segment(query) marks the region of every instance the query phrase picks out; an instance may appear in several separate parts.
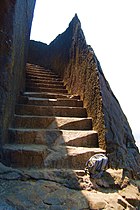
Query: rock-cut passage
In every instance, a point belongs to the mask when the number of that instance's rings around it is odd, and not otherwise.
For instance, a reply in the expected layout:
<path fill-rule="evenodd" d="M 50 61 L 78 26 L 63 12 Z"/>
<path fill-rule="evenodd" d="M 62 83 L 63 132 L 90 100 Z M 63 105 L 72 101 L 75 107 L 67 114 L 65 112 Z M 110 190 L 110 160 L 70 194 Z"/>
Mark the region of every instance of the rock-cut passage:
<path fill-rule="evenodd" d="M 36 168 L 59 169 L 64 169 L 83 170 L 86 162 L 91 156 L 97 153 L 103 153 L 104 151 L 98 147 L 98 134 L 92 128 L 92 118 L 87 117 L 87 113 L 79 96 L 71 96 L 68 92 L 61 79 L 51 71 L 39 66 L 31 64 L 27 64 L 26 77 L 26 91 L 21 95 L 18 103 L 15 108 L 15 114 L 13 123 L 13 127 L 9 128 L 9 143 L 3 146 L 3 161 L 6 165 L 17 168 Z"/>

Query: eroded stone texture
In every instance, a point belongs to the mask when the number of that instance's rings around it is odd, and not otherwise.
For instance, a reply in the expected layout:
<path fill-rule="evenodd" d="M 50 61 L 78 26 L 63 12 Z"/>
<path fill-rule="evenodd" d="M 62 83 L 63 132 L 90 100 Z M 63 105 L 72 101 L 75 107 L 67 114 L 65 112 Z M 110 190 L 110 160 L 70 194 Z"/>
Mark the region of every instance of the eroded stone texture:
<path fill-rule="evenodd" d="M 26 1 L 14 0 L 4 0 L 0 2 L 0 145 L 2 145 L 7 138 L 7 129 L 12 120 L 16 98 L 19 93 L 24 87 L 24 79 L 25 81 L 24 73 L 24 69 L 26 62 L 30 31 L 33 14 L 34 7 L 35 3 L 35 0 Z"/>
<path fill-rule="evenodd" d="M 29 170 L 19 170 L 4 166 L 3 164 L 0 164 L 0 209 L 29 209 L 33 210 L 38 209 L 53 209 L 65 210 L 74 209 L 78 210 L 85 209 L 103 209 L 107 210 L 112 209 L 118 209 L 122 210 L 127 209 L 139 209 L 140 204 L 139 183 L 135 183 L 137 182 L 126 178 L 122 181 L 122 170 L 112 170 L 110 169 L 105 172 L 103 178 L 95 180 L 84 174 L 84 172 L 80 170 L 79 171 L 56 169 L 52 170 L 44 169 L 37 170 L 33 169 Z"/>
<path fill-rule="evenodd" d="M 123 112 L 107 81 L 106 80 L 101 68 L 98 60 L 93 50 L 86 42 L 81 26 L 79 19 L 76 15 L 71 22 L 68 27 L 66 31 L 57 37 L 49 46 L 44 44 L 33 41 L 30 42 L 29 55 L 28 61 L 31 63 L 38 64 L 51 69 L 63 78 L 69 92 L 74 95 L 80 95 L 81 99 L 82 99 L 87 110 L 88 116 L 92 117 L 93 121 L 93 128 L 98 131 L 99 137 L 99 146 L 104 149 L 106 149 L 109 157 L 110 162 L 110 166 L 114 168 L 123 168 L 130 171 L 132 170 L 134 174 L 138 176 L 140 169 L 140 156 L 130 127 L 126 117 Z M 41 53 L 37 53 L 41 50 Z"/>

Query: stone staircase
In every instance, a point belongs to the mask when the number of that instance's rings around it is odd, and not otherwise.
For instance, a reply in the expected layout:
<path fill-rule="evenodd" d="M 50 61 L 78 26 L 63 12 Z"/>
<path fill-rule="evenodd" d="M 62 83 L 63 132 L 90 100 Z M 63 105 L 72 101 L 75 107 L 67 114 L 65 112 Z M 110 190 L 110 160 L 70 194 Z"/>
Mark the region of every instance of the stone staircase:
<path fill-rule="evenodd" d="M 61 79 L 51 71 L 32 64 L 27 64 L 26 81 L 26 92 L 24 92 L 15 108 L 15 114 L 13 123 L 13 127 L 9 128 L 9 144 L 4 145 L 3 150 L 3 161 L 6 165 L 17 168 L 27 168 L 25 169 L 34 168 L 61 169 L 68 169 L 79 170 L 84 169 L 86 161 L 93 155 L 97 153 L 102 153 L 106 152 L 98 147 L 98 133 L 92 130 L 92 118 L 87 117 L 87 113 L 79 96 L 71 96 L 68 92 Z"/>

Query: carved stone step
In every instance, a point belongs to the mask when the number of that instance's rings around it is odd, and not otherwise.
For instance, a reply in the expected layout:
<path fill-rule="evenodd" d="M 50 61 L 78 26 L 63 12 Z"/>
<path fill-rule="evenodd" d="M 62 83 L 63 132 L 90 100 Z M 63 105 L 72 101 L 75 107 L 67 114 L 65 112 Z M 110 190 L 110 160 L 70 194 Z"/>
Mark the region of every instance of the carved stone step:
<path fill-rule="evenodd" d="M 75 130 L 77 131 L 71 130 L 64 130 L 62 131 L 63 135 L 61 138 L 61 136 L 57 139 L 57 143 L 60 144 L 66 144 L 68 146 L 87 147 L 91 148 L 92 147 L 98 147 L 98 135 L 96 131 L 92 130 L 85 130 L 87 131 L 81 130 Z M 63 141 L 64 139 L 64 143 Z"/>
<path fill-rule="evenodd" d="M 62 169 L 60 168 L 77 169 L 84 169 L 87 161 L 90 157 L 96 154 L 103 153 L 105 153 L 105 151 L 99 148 L 90 148 L 80 147 L 64 146 L 60 146 L 56 149 L 58 150 L 53 151 L 46 157 L 45 162 L 45 167 L 48 168 L 54 168 Z"/>
<path fill-rule="evenodd" d="M 3 153 L 4 159 L 1 161 L 8 166 L 14 167 L 27 168 L 31 168 L 29 167 L 36 168 L 41 168 L 43 167 L 55 169 L 57 168 L 59 169 L 63 168 L 74 169 L 84 169 L 86 161 L 93 155 L 96 154 L 100 153 L 104 153 L 105 151 L 99 148 L 88 148 L 82 147 L 62 146 L 58 146 L 57 150 L 52 150 L 48 149 L 45 145 L 41 145 L 29 144 L 31 145 L 23 144 L 8 144 L 3 146 Z"/>
<path fill-rule="evenodd" d="M 53 88 L 38 87 L 30 86 L 26 86 L 26 91 L 29 91 L 33 92 L 31 91 L 36 92 L 42 92 L 57 93 L 63 93 L 64 94 L 69 92 L 65 89 Z"/>
<path fill-rule="evenodd" d="M 29 77 L 35 77 L 33 76 L 38 77 L 42 77 L 49 78 L 47 77 L 55 78 L 59 78 L 59 76 L 55 74 L 50 73 L 52 72 L 47 72 L 43 71 L 45 72 L 38 72 L 40 73 L 36 72 L 32 73 L 28 72 L 26 72 L 26 76 Z"/>
<path fill-rule="evenodd" d="M 38 66 L 39 67 L 33 66 L 26 68 L 27 73 L 29 71 L 35 72 L 37 71 L 41 72 L 39 71 L 45 72 L 43 71 L 47 72 L 51 72 L 54 73 L 52 70 L 44 67 Z M 27 63 L 27 65 L 28 65 L 28 64 Z"/>
<path fill-rule="evenodd" d="M 55 76 L 49 75 L 51 76 L 47 75 L 49 76 L 45 75 L 47 76 L 39 75 L 41 76 L 35 75 L 26 75 L 26 78 L 29 78 L 34 79 L 32 78 L 41 79 L 47 79 L 50 80 L 48 79 L 53 80 L 63 81 L 59 78 L 58 77 L 58 76 L 53 75 Z"/>
<path fill-rule="evenodd" d="M 97 132 L 93 131 L 94 130 L 89 131 L 77 130 L 76 131 L 72 130 L 65 130 L 49 129 L 51 130 L 43 129 L 15 129 L 11 128 L 10 130 L 9 128 L 9 139 L 11 143 L 24 144 L 43 144 L 48 146 L 49 147 L 55 146 L 58 145 L 77 146 L 84 147 L 98 147 L 98 136 Z"/>
<path fill-rule="evenodd" d="M 39 69 L 33 68 L 35 69 L 31 68 L 30 69 L 26 69 L 26 73 L 28 73 L 28 72 L 33 74 L 36 73 L 45 73 L 43 72 L 50 74 L 54 74 L 51 70 L 47 69 L 47 70 L 43 68 L 44 69 Z"/>
<path fill-rule="evenodd" d="M 21 104 L 25 103 L 23 104 L 35 105 L 50 106 L 60 106 L 64 105 L 62 106 L 77 107 L 83 107 L 83 102 L 81 100 L 73 99 L 51 99 L 41 98 L 31 97 L 21 96 L 19 100 L 20 105 Z"/>
<path fill-rule="evenodd" d="M 51 76 L 60 77 L 58 76 L 52 72 L 51 71 L 41 70 L 36 71 L 38 70 L 28 70 L 27 72 L 26 70 L 26 75 L 39 75 L 37 76 L 42 75 L 40 76 L 44 75 L 42 76 L 48 75 L 46 76 Z"/>
<path fill-rule="evenodd" d="M 32 105 L 18 104 L 17 106 L 16 104 L 15 113 L 18 115 L 30 115 L 45 116 L 49 116 L 72 117 L 87 117 L 87 113 L 85 108 L 81 107 L 73 107 L 55 106 L 42 106 Z"/>
<path fill-rule="evenodd" d="M 50 81 L 51 83 L 51 81 L 54 82 L 58 82 L 56 81 L 61 82 L 63 81 L 59 78 L 45 77 L 40 77 L 34 76 L 32 77 L 26 77 L 26 80 L 36 80 L 37 82 L 44 81 L 45 81 L 45 83 Z"/>
<path fill-rule="evenodd" d="M 37 116 L 19 115 L 15 115 L 13 124 L 15 128 L 39 128 L 54 129 L 58 129 L 56 128 L 67 130 L 91 130 L 92 128 L 92 119 L 90 118 L 82 118 L 64 117 L 55 117 L 41 116 Z"/>
<path fill-rule="evenodd" d="M 54 99 L 64 98 L 68 99 L 72 98 L 73 99 L 80 99 L 80 97 L 78 96 L 71 96 L 70 94 L 56 93 L 42 92 L 24 92 L 23 95 L 31 97 L 43 98 Z"/>
<path fill-rule="evenodd" d="M 35 83 L 39 84 L 37 83 L 42 84 L 57 84 L 55 85 L 59 84 L 57 85 L 63 85 L 63 81 L 61 80 L 55 80 L 57 79 L 54 80 L 50 79 L 52 80 L 48 79 L 44 79 L 32 78 L 28 78 L 27 80 L 26 78 L 26 83 L 31 83 L 29 82 L 34 83 Z"/>
<path fill-rule="evenodd" d="M 38 65 L 27 63 L 26 66 L 26 71 L 44 71 L 42 72 L 46 71 L 49 72 L 52 70 L 48 69 L 44 68 L 46 67 L 42 67 Z"/>
<path fill-rule="evenodd" d="M 44 161 L 46 157 L 49 153 L 47 146 L 43 145 L 36 145 L 16 144 L 8 144 L 3 146 L 3 155 L 4 159 L 1 161 L 8 166 L 13 167 L 23 167 L 27 168 L 32 167 L 40 167 L 38 168 L 44 167 Z"/>
<path fill-rule="evenodd" d="M 54 88 L 65 89 L 65 86 L 60 84 L 54 84 L 48 83 L 50 84 L 44 83 L 30 82 L 26 82 L 26 86 L 29 87 L 35 87 L 48 88 Z"/>

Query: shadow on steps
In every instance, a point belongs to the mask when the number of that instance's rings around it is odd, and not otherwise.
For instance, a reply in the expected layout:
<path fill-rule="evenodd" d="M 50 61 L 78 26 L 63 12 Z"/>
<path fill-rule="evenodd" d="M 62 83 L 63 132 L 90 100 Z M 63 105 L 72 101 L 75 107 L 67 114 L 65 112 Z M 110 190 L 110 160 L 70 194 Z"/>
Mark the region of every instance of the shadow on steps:
<path fill-rule="evenodd" d="M 85 109 L 81 107 L 82 103 L 79 99 L 79 97 L 71 97 L 69 94 L 59 91 L 52 90 L 51 92 L 46 92 L 46 89 L 40 92 L 40 89 L 34 91 L 34 87 L 31 92 L 25 92 L 21 97 L 21 101 L 17 105 L 15 111 L 15 115 L 13 123 L 13 127 L 9 128 L 9 144 L 3 146 L 3 163 L 10 167 L 18 168 L 14 171 L 2 174 L 3 178 L 7 179 L 31 181 L 35 180 L 38 181 L 42 180 L 54 183 L 53 189 L 60 187 L 60 185 L 64 186 L 69 189 L 82 190 L 89 187 L 87 181 L 83 181 L 85 164 L 88 159 L 93 155 L 99 153 L 104 153 L 105 151 L 98 148 L 98 134 L 92 130 L 92 122 L 91 118 L 87 118 Z M 63 203 L 57 201 L 57 207 L 60 209 L 65 209 L 66 204 L 71 207 L 68 209 L 80 209 L 89 207 L 87 200 L 80 190 L 78 196 L 83 199 L 84 203 L 78 204 L 79 208 L 73 198 L 72 202 L 68 202 L 68 196 Z M 31 81 L 36 85 L 38 77 L 37 78 L 38 70 L 45 74 L 44 68 L 38 66 L 27 64 L 27 70 L 30 69 L 30 78 L 35 80 Z M 58 194 L 47 194 L 47 196 L 51 199 L 46 201 L 44 205 L 50 205 L 55 206 L 55 199 L 57 199 Z M 41 82 L 41 77 L 39 72 L 39 80 L 40 86 L 44 81 L 44 74 Z M 36 70 L 36 77 L 32 76 Z M 55 82 L 56 77 L 51 79 Z M 49 86 L 48 80 L 45 81 Z M 48 182 L 48 188 L 51 188 Z M 49 73 L 47 70 L 47 77 Z M 66 196 L 70 195 L 68 192 Z M 11 169 L 5 169 L 6 170 L 13 170 Z"/>

